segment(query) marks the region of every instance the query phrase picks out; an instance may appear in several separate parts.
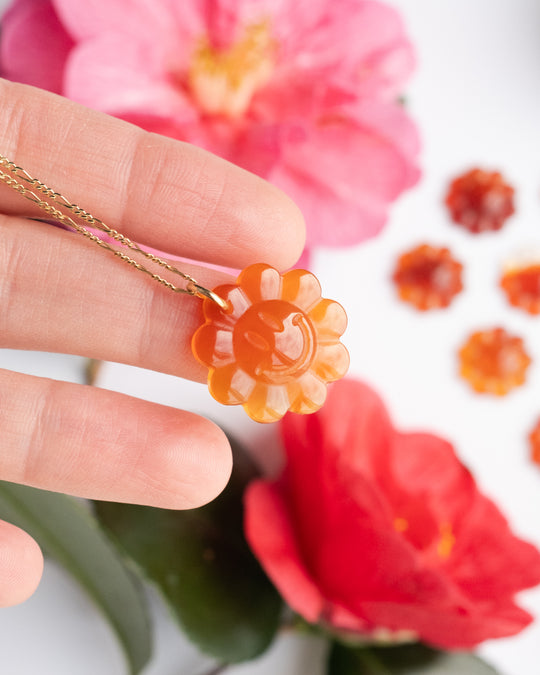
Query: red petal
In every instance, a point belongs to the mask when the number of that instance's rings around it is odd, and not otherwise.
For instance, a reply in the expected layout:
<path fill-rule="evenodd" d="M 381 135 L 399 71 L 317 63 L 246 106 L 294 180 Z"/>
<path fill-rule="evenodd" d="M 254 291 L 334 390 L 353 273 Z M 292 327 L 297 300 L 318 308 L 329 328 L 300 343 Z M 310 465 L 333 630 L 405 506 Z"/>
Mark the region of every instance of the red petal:
<path fill-rule="evenodd" d="M 514 536 L 509 527 L 508 523 L 495 504 L 481 494 L 477 494 L 474 502 L 456 533 L 456 542 L 448 572 L 463 591 L 472 599 L 489 601 L 493 598 L 501 598 L 510 597 L 523 589 L 535 586 L 540 583 L 540 553 L 534 546 Z"/>
<path fill-rule="evenodd" d="M 496 606 L 490 604 L 465 606 L 456 605 L 448 607 L 435 604 L 424 606 L 417 604 L 405 604 L 389 601 L 387 602 L 363 602 L 363 612 L 370 621 L 394 630 L 408 629 L 417 632 L 422 640 L 435 646 L 447 649 L 470 649 L 487 639 L 491 639 L 513 635 L 519 632 L 531 622 L 532 616 L 509 601 Z"/>
<path fill-rule="evenodd" d="M 291 607 L 309 621 L 318 622 L 323 606 L 323 599 L 316 584 L 309 574 L 303 562 L 287 510 L 276 486 L 262 481 L 257 481 L 249 485 L 245 495 L 245 535 L 250 546 L 267 573 Z"/>

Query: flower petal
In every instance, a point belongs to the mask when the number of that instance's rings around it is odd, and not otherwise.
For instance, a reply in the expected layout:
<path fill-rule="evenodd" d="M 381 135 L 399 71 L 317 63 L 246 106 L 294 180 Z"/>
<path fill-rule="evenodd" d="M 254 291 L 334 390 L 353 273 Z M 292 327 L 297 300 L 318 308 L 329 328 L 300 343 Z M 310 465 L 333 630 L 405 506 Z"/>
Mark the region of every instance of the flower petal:
<path fill-rule="evenodd" d="M 345 346 L 341 342 L 335 343 L 323 343 L 319 345 L 315 358 L 311 366 L 312 371 L 325 382 L 330 382 L 338 380 L 344 376 L 349 368 L 350 360 L 349 354 Z"/>
<path fill-rule="evenodd" d="M 281 295 L 281 276 L 277 270 L 270 266 L 263 263 L 256 263 L 244 269 L 240 274 L 238 278 L 237 283 L 241 286 L 243 291 L 250 299 L 254 303 L 264 300 L 278 299 Z"/>
<path fill-rule="evenodd" d="M 0 42 L 2 70 L 2 76 L 8 79 L 43 88 L 56 93 L 62 93 L 62 86 L 65 62 L 74 43 L 58 19 L 50 0 L 39 2 L 32 0 L 17 0 L 8 9 L 2 17 L 2 38 Z"/>
<path fill-rule="evenodd" d="M 404 158 L 409 158 L 411 169 L 410 182 L 411 186 L 418 178 L 418 171 L 415 165 L 420 151 L 420 139 L 418 129 L 407 113 L 405 108 L 400 105 L 390 104 L 372 98 L 368 99 L 358 99 L 353 103 L 347 103 L 346 110 L 352 116 L 362 128 L 370 130 L 372 134 L 385 139 L 396 147 Z"/>
<path fill-rule="evenodd" d="M 217 303 L 209 299 L 204 301 L 203 306 L 204 314 L 207 321 L 213 323 L 217 326 L 224 328 L 233 328 L 238 319 L 252 305 L 244 291 L 235 284 L 223 284 L 213 289 L 214 292 L 227 303 L 229 307 L 228 311 L 222 310 Z"/>
<path fill-rule="evenodd" d="M 287 390 L 284 385 L 272 385 L 261 382 L 257 382 L 248 399 L 244 406 L 250 417 L 256 421 L 264 423 L 274 422 L 280 420 L 288 410 L 289 406 L 289 400 Z"/>
<path fill-rule="evenodd" d="M 387 413 L 381 401 L 371 389 L 361 383 L 345 379 L 329 387 L 327 401 L 320 411 L 313 415 L 285 415 L 281 427 L 287 458 L 287 483 L 290 487 L 289 499 L 291 512 L 297 525 L 298 534 L 306 551 L 317 550 L 325 539 L 326 528 L 332 528 L 339 521 L 342 504 L 350 500 L 360 500 L 364 508 L 372 512 L 371 521 L 374 527 L 392 528 L 393 515 L 385 500 L 384 494 L 363 475 L 371 476 L 371 452 L 387 446 L 393 433 Z"/>
<path fill-rule="evenodd" d="M 411 599 L 410 603 L 387 601 L 368 601 L 363 603 L 362 612 L 369 621 L 396 630 L 405 628 L 418 633 L 422 641 L 444 649 L 471 649 L 484 640 L 514 635 L 531 623 L 532 619 L 529 613 L 519 608 L 511 600 L 499 599 L 494 603 L 487 603 L 482 606 L 452 604 L 448 606 L 436 603 L 424 605 Z"/>
<path fill-rule="evenodd" d="M 319 303 L 309 311 L 309 317 L 313 323 L 318 337 L 319 342 L 323 343 L 327 341 L 334 342 L 345 332 L 348 322 L 346 313 L 344 309 L 338 302 L 328 299 L 321 299 Z"/>
<path fill-rule="evenodd" d="M 289 3 L 282 3 L 282 7 L 274 11 L 274 33 L 278 47 L 278 73 L 275 78 L 277 85 L 274 94 L 277 101 L 290 99 L 290 91 L 298 92 L 305 84 L 309 85 L 304 91 L 309 99 L 320 97 L 323 89 L 327 90 L 332 88 L 350 92 L 355 97 L 383 97 L 388 100 L 398 96 L 405 81 L 411 73 L 415 63 L 414 53 L 411 43 L 406 35 L 400 15 L 396 10 L 382 3 L 362 0 L 340 0 L 340 2 L 294 3 L 294 11 Z"/>
<path fill-rule="evenodd" d="M 159 118 L 174 118 L 178 124 L 188 124 L 196 121 L 197 115 L 188 98 L 168 80 L 162 61 L 163 55 L 146 41 L 133 41 L 129 35 L 106 33 L 93 39 L 81 43 L 71 52 L 65 75 L 65 94 L 70 98 L 84 105 L 118 116 L 134 114 Z"/>
<path fill-rule="evenodd" d="M 327 397 L 327 385 L 319 378 L 310 371 L 309 371 L 297 380 L 295 380 L 287 385 L 287 389 L 290 402 L 290 411 L 294 413 L 305 414 L 310 414 L 320 409 L 323 405 Z"/>
<path fill-rule="evenodd" d="M 456 530 L 455 545 L 448 563 L 449 572 L 467 596 L 479 601 L 488 601 L 492 598 L 509 597 L 524 589 L 540 584 L 540 553 L 534 546 L 513 535 L 505 518 L 494 503 L 477 492 L 474 502 Z M 475 564 L 471 566 L 471 559 Z"/>
<path fill-rule="evenodd" d="M 309 621 L 316 623 L 319 618 L 324 604 L 320 592 L 303 563 L 297 539 L 286 507 L 278 490 L 274 485 L 261 481 L 255 481 L 250 484 L 245 495 L 245 534 L 250 546 L 267 573 L 291 607 Z"/>
<path fill-rule="evenodd" d="M 287 272 L 283 275 L 282 290 L 281 297 L 295 305 L 305 312 L 309 311 L 313 305 L 321 299 L 321 287 L 317 278 L 310 272 L 300 269 L 294 269 Z"/>
<path fill-rule="evenodd" d="M 237 363 L 218 368 L 210 373 L 208 383 L 209 391 L 214 398 L 221 403 L 228 405 L 232 405 L 243 404 L 249 397 L 255 386 L 255 381 L 246 373 L 237 367 Z"/>
<path fill-rule="evenodd" d="M 172 16 L 168 8 L 168 2 L 148 2 L 144 0 L 115 0 L 111 2 L 107 0 L 86 0 L 82 2 L 73 2 L 73 0 L 52 0 L 57 13 L 60 19 L 73 38 L 79 41 L 94 37 L 104 33 L 113 31 L 130 35 L 135 43 L 141 39 L 146 40 L 149 34 L 160 35 L 160 40 L 153 43 L 161 42 L 171 31 Z"/>
<path fill-rule="evenodd" d="M 352 115 L 358 111 L 351 109 L 350 115 L 331 115 L 312 124 L 306 122 L 301 134 L 289 135 L 282 145 L 282 161 L 274 167 L 269 177 L 298 203 L 310 225 L 307 244 L 340 245 L 356 243 L 376 234 L 384 224 L 389 205 L 405 189 L 411 186 L 418 178 L 415 156 L 404 154 L 391 137 L 387 138 L 362 125 L 360 117 L 356 120 Z"/>
<path fill-rule="evenodd" d="M 192 343 L 192 349 L 198 360 L 208 367 L 215 368 L 221 368 L 234 362 L 233 343 L 233 335 L 231 330 L 227 328 L 221 328 L 212 324 L 205 324 L 198 329 L 193 336 Z"/>

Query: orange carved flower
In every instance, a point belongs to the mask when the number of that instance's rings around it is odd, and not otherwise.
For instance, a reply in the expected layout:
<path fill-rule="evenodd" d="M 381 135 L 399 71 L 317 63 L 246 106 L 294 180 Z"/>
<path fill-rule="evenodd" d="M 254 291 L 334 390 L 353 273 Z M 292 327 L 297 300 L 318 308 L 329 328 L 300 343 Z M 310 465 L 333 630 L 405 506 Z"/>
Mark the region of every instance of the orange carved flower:
<path fill-rule="evenodd" d="M 511 305 L 522 309 L 531 314 L 536 315 L 540 314 L 540 263 L 537 261 L 532 261 L 528 264 L 513 263 L 508 265 L 501 278 L 500 284 L 506 295 Z"/>
<path fill-rule="evenodd" d="M 520 337 L 512 335 L 502 328 L 495 328 L 490 330 L 478 331 L 471 335 L 459 351 L 460 367 L 460 375 L 467 380 L 475 391 L 479 393 L 489 393 L 501 396 L 505 395 L 512 389 L 525 383 L 526 373 L 531 361 L 524 347 L 523 341 Z"/>
<path fill-rule="evenodd" d="M 532 460 L 537 464 L 540 465 L 540 417 L 535 426 L 530 433 L 529 436 L 530 447 Z"/>
<path fill-rule="evenodd" d="M 463 286 L 461 278 L 463 265 L 455 259 L 448 248 L 437 248 L 424 243 L 404 253 L 398 258 L 392 278 L 397 288 L 400 299 L 411 304 L 421 311 L 443 308 L 449 306 L 456 295 L 461 292 Z"/>
<path fill-rule="evenodd" d="M 346 373 L 349 363 L 349 354 L 339 340 L 346 327 L 347 319 L 344 309 L 337 302 L 322 298 L 320 284 L 314 275 L 304 270 L 291 270 L 282 275 L 267 264 L 255 264 L 243 270 L 235 283 L 217 287 L 214 292 L 228 303 L 228 311 L 223 311 L 213 300 L 205 300 L 203 306 L 206 323 L 195 332 L 192 343 L 194 356 L 209 369 L 208 384 L 211 395 L 222 404 L 242 405 L 250 417 L 259 422 L 277 422 L 288 410 L 298 413 L 313 413 L 322 406 L 326 398 L 326 383 L 340 379 Z"/>

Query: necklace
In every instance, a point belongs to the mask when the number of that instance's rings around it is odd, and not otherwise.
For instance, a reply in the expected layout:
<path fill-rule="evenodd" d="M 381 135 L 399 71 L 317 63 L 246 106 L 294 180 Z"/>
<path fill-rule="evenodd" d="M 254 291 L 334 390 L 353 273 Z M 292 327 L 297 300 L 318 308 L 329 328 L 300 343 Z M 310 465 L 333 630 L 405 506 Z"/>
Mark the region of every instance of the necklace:
<path fill-rule="evenodd" d="M 310 271 L 296 269 L 280 274 L 278 270 L 264 263 L 253 264 L 243 270 L 234 283 L 221 285 L 211 290 L 201 285 L 191 276 L 183 272 L 170 262 L 148 251 L 32 176 L 20 166 L 0 154 L 0 181 L 33 203 L 51 219 L 74 231 L 175 293 L 184 293 L 201 299 L 204 320 L 192 337 L 193 356 L 208 369 L 208 385 L 211 395 L 222 404 L 243 406 L 249 416 L 259 422 L 276 422 L 288 411 L 303 414 L 315 412 L 325 403 L 327 384 L 344 376 L 349 366 L 349 354 L 339 339 L 345 330 L 348 321 L 345 312 L 339 303 L 322 297 L 320 283 Z M 160 268 L 178 276 L 185 282 L 177 286 L 156 272 Z M 144 262 L 139 262 L 133 255 L 141 257 Z M 107 236 L 109 242 L 95 231 Z"/>

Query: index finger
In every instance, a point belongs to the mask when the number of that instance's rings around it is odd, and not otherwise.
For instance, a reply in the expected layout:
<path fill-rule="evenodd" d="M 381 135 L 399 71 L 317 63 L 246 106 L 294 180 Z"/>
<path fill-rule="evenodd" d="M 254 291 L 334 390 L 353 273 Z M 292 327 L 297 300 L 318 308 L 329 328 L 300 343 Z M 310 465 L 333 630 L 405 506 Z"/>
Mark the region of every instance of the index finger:
<path fill-rule="evenodd" d="M 260 178 L 201 149 L 182 142 L 146 132 L 128 123 L 88 109 L 56 95 L 28 86 L 0 80 L 0 152 L 55 190 L 116 229 L 139 242 L 174 255 L 239 268 L 256 261 L 264 261 L 283 269 L 296 263 L 304 244 L 304 228 L 302 216 L 294 203 L 279 190 Z M 4 211 L 22 213 L 28 209 L 18 195 L 11 195 L 2 185 L 1 202 Z"/>

